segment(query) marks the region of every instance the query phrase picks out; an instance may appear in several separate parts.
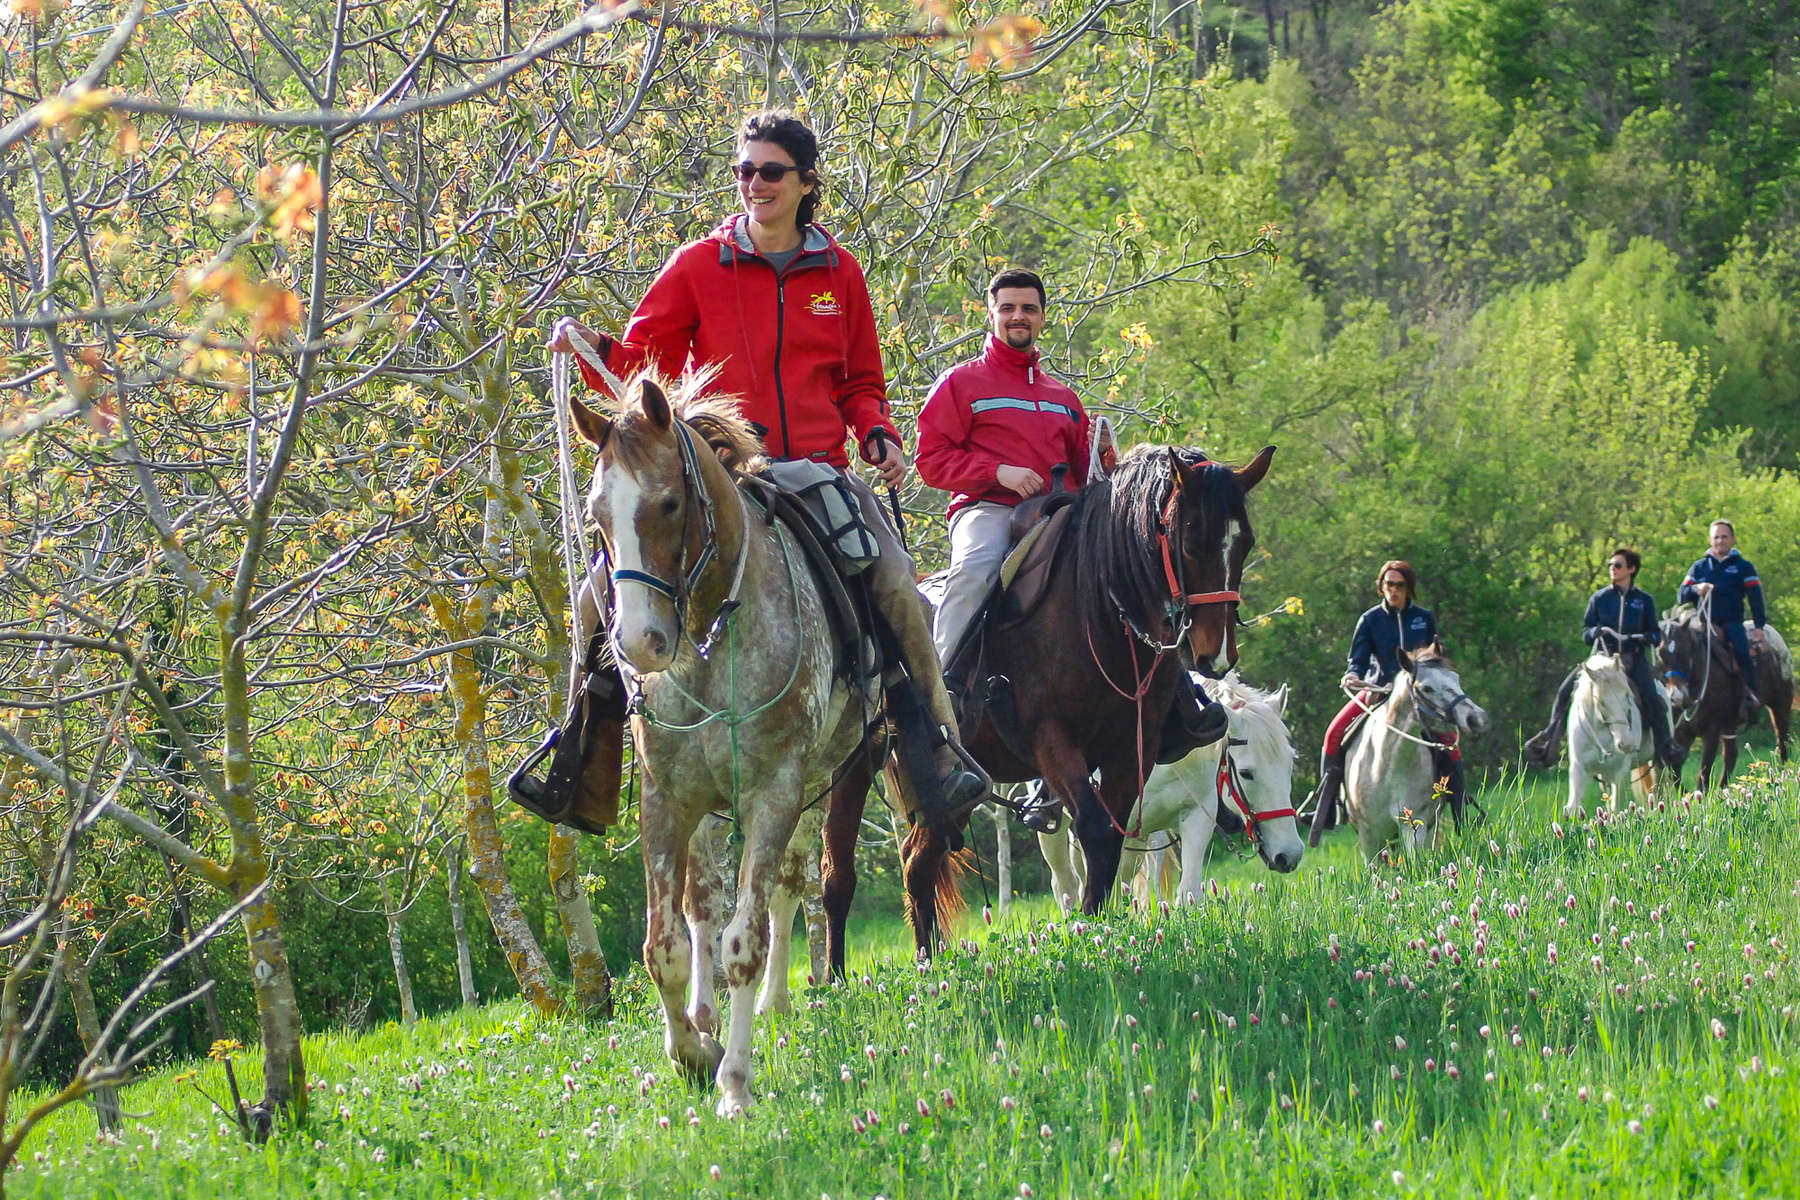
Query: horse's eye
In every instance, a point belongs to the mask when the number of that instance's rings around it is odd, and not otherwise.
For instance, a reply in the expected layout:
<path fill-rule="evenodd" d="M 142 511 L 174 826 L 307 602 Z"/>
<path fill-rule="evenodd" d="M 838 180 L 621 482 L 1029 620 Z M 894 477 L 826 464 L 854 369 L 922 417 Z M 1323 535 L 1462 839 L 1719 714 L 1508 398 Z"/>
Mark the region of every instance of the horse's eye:
<path fill-rule="evenodd" d="M 1250 781 L 1254 781 L 1256 777 L 1253 769 L 1241 768 L 1239 774 L 1245 780 Z"/>
<path fill-rule="evenodd" d="M 663 516 L 667 517 L 671 517 L 675 515 L 679 509 L 680 505 L 678 499 L 672 497 L 662 501 L 659 507 Z"/>

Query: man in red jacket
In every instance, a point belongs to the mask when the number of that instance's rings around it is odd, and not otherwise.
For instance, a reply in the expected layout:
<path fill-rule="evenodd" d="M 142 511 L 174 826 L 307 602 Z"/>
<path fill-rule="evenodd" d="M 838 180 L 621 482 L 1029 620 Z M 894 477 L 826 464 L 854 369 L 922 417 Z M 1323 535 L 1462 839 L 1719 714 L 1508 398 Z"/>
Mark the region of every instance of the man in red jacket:
<path fill-rule="evenodd" d="M 1089 422 L 1077 395 L 1042 369 L 1036 344 L 1045 324 L 1046 293 L 1039 275 L 1017 267 L 995 274 L 988 288 L 989 333 L 982 356 L 949 369 L 934 385 L 918 418 L 918 472 L 927 484 L 954 494 L 948 511 L 951 560 L 933 630 L 933 642 L 946 666 L 992 590 L 1009 547 L 1012 509 L 1021 501 L 1046 490 L 1057 466 L 1066 466 L 1070 488 L 1087 482 Z"/>

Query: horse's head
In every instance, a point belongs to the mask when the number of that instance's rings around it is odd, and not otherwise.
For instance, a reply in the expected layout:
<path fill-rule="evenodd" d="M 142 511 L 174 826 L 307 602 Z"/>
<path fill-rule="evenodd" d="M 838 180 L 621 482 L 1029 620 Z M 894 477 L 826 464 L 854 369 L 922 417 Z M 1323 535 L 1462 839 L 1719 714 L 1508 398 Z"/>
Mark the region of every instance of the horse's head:
<path fill-rule="evenodd" d="M 1627 756 L 1635 754 L 1641 746 L 1643 733 L 1634 696 L 1629 679 L 1617 654 L 1596 649 L 1581 666 L 1592 703 L 1613 744 L 1616 753 Z"/>
<path fill-rule="evenodd" d="M 1172 601 L 1185 605 L 1189 620 L 1185 643 L 1193 665 L 1214 676 L 1231 668 L 1238 659 L 1235 634 L 1244 561 L 1255 542 L 1245 503 L 1246 494 L 1265 478 L 1276 448 L 1268 445 L 1246 466 L 1236 469 L 1191 457 L 1171 448 L 1166 454 L 1171 486 L 1163 520 L 1165 536 L 1174 553 L 1166 556 L 1165 571 Z"/>
<path fill-rule="evenodd" d="M 1220 680 L 1203 682 L 1208 694 L 1226 706 L 1230 717 L 1228 753 L 1254 828 L 1256 849 L 1267 867 L 1283 874 L 1294 870 L 1302 859 L 1306 846 L 1293 813 L 1292 788 L 1295 752 L 1283 715 L 1287 694 L 1286 686 L 1271 694 L 1242 683 L 1233 673 Z"/>
<path fill-rule="evenodd" d="M 1428 725 L 1441 730 L 1452 724 L 1461 733 L 1471 735 L 1484 734 L 1489 726 L 1489 717 L 1463 690 L 1459 674 L 1444 651 L 1440 641 L 1415 653 L 1399 652 L 1401 665 L 1410 679 L 1414 702 Z"/>
<path fill-rule="evenodd" d="M 1697 613 L 1687 617 L 1682 609 L 1677 609 L 1661 622 L 1662 639 L 1657 651 L 1671 709 L 1676 714 L 1688 707 L 1698 686 L 1694 673 L 1704 660 L 1706 630 L 1702 619 Z"/>
<path fill-rule="evenodd" d="M 614 595 L 612 637 L 617 654 L 638 674 L 668 670 L 680 647 L 689 599 L 709 565 L 714 562 L 715 517 L 731 519 L 732 510 L 715 515 L 712 496 L 730 485 L 722 463 L 746 462 L 758 452 L 755 438 L 736 416 L 731 399 L 700 396 L 712 377 L 703 375 L 686 379 L 675 404 L 657 379 L 644 375 L 632 381 L 615 416 L 602 415 L 573 400 L 573 419 L 580 434 L 600 450 L 587 502 L 588 515 L 598 528 L 609 555 Z"/>

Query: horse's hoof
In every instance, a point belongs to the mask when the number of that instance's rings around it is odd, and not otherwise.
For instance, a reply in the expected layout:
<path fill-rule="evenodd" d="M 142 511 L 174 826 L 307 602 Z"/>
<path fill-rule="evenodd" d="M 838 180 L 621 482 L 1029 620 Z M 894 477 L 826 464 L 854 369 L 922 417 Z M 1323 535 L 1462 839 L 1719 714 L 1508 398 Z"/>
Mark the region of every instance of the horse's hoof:
<path fill-rule="evenodd" d="M 701 1034 L 697 1040 L 698 1056 L 673 1053 L 671 1055 L 686 1078 L 692 1083 L 704 1086 L 712 1084 L 724 1053 L 723 1048 L 715 1038 L 708 1034 Z"/>
<path fill-rule="evenodd" d="M 747 1089 L 739 1089 L 723 1093 L 715 1105 L 715 1114 L 722 1119 L 732 1119 L 747 1116 L 754 1102 Z"/>

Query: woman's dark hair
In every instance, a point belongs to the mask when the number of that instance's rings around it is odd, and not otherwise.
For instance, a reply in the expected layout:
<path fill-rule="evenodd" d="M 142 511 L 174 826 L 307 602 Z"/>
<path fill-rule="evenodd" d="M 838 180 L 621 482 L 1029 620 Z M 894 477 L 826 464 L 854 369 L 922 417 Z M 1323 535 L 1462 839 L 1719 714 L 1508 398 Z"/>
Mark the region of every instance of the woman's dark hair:
<path fill-rule="evenodd" d="M 1634 580 L 1637 575 L 1641 566 L 1641 555 L 1633 548 L 1622 545 L 1613 550 L 1611 557 L 1620 558 L 1625 562 Z"/>
<path fill-rule="evenodd" d="M 814 184 L 813 190 L 802 195 L 796 215 L 797 227 L 802 230 L 812 223 L 823 188 L 823 182 L 817 174 L 818 145 L 816 136 L 810 127 L 788 110 L 768 110 L 747 116 L 738 131 L 737 144 L 740 149 L 747 143 L 755 141 L 771 143 L 786 151 L 800 171 L 800 181 Z"/>
<path fill-rule="evenodd" d="M 1410 563 L 1404 560 L 1387 560 L 1378 572 L 1376 582 L 1378 595 L 1386 599 L 1381 585 L 1390 571 L 1396 572 L 1405 580 L 1407 599 L 1409 603 L 1415 600 L 1417 595 L 1417 578 L 1415 570 Z"/>

